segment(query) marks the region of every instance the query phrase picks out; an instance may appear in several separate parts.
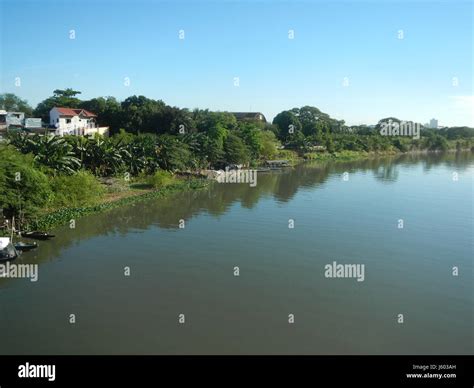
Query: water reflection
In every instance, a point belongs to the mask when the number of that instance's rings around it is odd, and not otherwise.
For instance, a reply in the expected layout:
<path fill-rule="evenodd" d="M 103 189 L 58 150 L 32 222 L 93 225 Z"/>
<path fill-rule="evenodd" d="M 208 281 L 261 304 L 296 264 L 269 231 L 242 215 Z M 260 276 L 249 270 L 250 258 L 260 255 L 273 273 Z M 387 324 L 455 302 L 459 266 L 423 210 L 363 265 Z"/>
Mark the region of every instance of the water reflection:
<path fill-rule="evenodd" d="M 48 242 L 42 242 L 37 250 L 24 255 L 18 262 L 31 263 L 39 263 L 54 260 L 65 249 L 84 240 L 101 235 L 125 235 L 130 232 L 144 230 L 153 225 L 162 228 L 173 229 L 178 228 L 178 220 L 183 219 L 187 221 L 203 212 L 215 217 L 226 213 L 235 203 L 240 203 L 244 208 L 251 209 L 258 203 L 261 198 L 272 197 L 281 203 L 286 203 L 292 200 L 298 191 L 324 185 L 330 179 L 341 175 L 345 172 L 354 173 L 358 172 L 371 173 L 377 181 L 390 184 L 397 181 L 400 167 L 421 164 L 424 172 L 428 174 L 433 167 L 443 165 L 458 171 L 464 170 L 472 164 L 473 153 L 463 153 L 409 154 L 390 157 L 376 158 L 353 162 L 329 162 L 324 164 L 311 162 L 301 164 L 293 168 L 277 172 L 259 174 L 257 186 L 251 187 L 247 184 L 223 184 L 213 183 L 206 189 L 176 194 L 168 198 L 151 200 L 76 220 L 76 228 L 72 230 L 66 226 L 58 228 L 54 231 L 56 238 Z M 9 280 L 0 279 L 0 285 Z"/>

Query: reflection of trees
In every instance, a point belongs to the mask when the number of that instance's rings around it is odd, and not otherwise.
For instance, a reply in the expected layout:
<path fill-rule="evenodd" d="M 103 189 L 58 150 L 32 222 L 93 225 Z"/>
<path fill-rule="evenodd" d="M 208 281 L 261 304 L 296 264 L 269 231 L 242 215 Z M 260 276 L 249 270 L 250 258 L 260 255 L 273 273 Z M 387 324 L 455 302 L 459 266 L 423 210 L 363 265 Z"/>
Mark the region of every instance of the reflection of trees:
<path fill-rule="evenodd" d="M 423 167 L 423 171 L 428 172 L 435 166 L 442 165 L 455 168 L 461 171 L 469 167 L 470 162 L 472 162 L 472 152 L 450 152 L 446 153 L 438 152 L 432 152 L 430 153 L 411 153 L 398 156 L 394 159 L 395 163 L 403 165 L 410 165 L 418 163 L 421 163 Z"/>
<path fill-rule="evenodd" d="M 391 183 L 396 182 L 396 181 L 398 177 L 398 167 L 396 164 L 390 163 L 385 163 L 373 170 L 375 179 L 376 179 L 384 183 Z"/>
<path fill-rule="evenodd" d="M 58 228 L 54 232 L 57 237 L 50 242 L 41 242 L 37 252 L 32 252 L 24 256 L 25 262 L 39 262 L 53 259 L 59 255 L 62 250 L 81 241 L 100 235 L 107 236 L 122 236 L 133 230 L 144 230 L 153 225 L 169 229 L 178 228 L 179 219 L 188 220 L 203 212 L 216 217 L 225 213 L 234 203 L 240 203 L 243 207 L 251 209 L 257 204 L 260 198 L 273 196 L 277 201 L 288 202 L 293 198 L 300 188 L 311 188 L 324 184 L 331 175 L 340 175 L 345 172 L 371 171 L 376 179 L 385 182 L 395 182 L 398 177 L 398 169 L 400 165 L 411 165 L 422 163 L 427 172 L 434 166 L 442 164 L 464 170 L 472 161 L 472 153 L 449 153 L 447 154 L 409 154 L 392 157 L 376 158 L 352 162 L 328 163 L 324 164 L 309 162 L 275 173 L 259 173 L 256 187 L 251 187 L 247 184 L 235 184 L 213 183 L 207 189 L 179 193 L 169 197 L 150 200 L 76 220 L 76 229 L 70 230 L 67 226 Z"/>

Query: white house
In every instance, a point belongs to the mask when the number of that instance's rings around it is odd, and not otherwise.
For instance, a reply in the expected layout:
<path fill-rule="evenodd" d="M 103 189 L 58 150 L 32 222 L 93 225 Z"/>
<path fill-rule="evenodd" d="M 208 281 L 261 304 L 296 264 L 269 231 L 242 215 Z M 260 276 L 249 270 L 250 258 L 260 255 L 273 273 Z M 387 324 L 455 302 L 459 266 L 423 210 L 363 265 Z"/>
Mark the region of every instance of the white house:
<path fill-rule="evenodd" d="M 91 135 L 97 133 L 104 135 L 108 133 L 108 127 L 101 127 L 97 126 L 96 121 L 97 116 L 93 113 L 84 109 L 78 109 L 58 107 L 53 107 L 50 112 L 50 126 L 55 128 L 55 134 L 60 136 L 69 135 Z"/>

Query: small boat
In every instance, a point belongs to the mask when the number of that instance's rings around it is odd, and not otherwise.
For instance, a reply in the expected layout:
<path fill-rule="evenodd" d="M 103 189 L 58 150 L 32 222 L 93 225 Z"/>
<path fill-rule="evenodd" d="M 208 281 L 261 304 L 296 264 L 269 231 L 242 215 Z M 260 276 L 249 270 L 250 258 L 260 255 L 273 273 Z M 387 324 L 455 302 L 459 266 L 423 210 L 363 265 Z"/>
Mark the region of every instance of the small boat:
<path fill-rule="evenodd" d="M 24 252 L 29 251 L 38 247 L 38 243 L 34 242 L 32 243 L 18 242 L 14 244 L 14 246 L 17 251 Z"/>
<path fill-rule="evenodd" d="M 278 169 L 286 167 L 291 167 L 291 166 L 288 160 L 267 160 L 265 163 L 266 166 L 271 168 L 272 169 Z"/>
<path fill-rule="evenodd" d="M 21 234 L 23 238 L 24 237 L 34 239 L 43 240 L 47 240 L 51 238 L 55 237 L 55 235 L 52 235 L 45 232 L 35 231 L 31 231 L 29 232 L 25 232 Z"/>
<path fill-rule="evenodd" d="M 11 242 L 10 238 L 4 237 L 0 237 L 0 262 L 15 260 L 19 255 L 20 253 L 16 250 L 14 246 Z"/>
<path fill-rule="evenodd" d="M 269 168 L 264 167 L 260 167 L 255 171 L 260 172 L 268 172 L 272 170 Z"/>

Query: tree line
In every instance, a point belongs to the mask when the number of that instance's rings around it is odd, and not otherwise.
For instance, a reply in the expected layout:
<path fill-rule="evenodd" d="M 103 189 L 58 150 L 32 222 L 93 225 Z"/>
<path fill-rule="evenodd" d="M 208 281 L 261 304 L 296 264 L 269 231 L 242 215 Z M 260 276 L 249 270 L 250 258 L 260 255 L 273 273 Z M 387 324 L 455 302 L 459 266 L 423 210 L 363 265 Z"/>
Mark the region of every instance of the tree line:
<path fill-rule="evenodd" d="M 382 118 L 376 126 L 347 126 L 343 120 L 335 119 L 315 107 L 309 106 L 282 111 L 273 120 L 272 124 L 249 120 L 237 121 L 235 116 L 228 112 L 215 112 L 199 109 L 192 110 L 170 106 L 161 101 L 148 98 L 144 96 L 130 96 L 120 103 L 115 97 L 101 97 L 85 100 L 78 98 L 82 92 L 68 88 L 54 90 L 53 95 L 40 102 L 34 109 L 25 101 L 13 94 L 0 94 L 0 104 L 4 109 L 22 111 L 28 116 L 40 117 L 45 122 L 49 122 L 49 111 L 56 106 L 85 109 L 95 113 L 99 125 L 109 127 L 111 135 L 118 135 L 121 131 L 132 134 L 152 134 L 158 137 L 164 135 L 175 136 L 174 142 L 170 137 L 163 137 L 158 141 L 164 150 L 165 144 L 173 148 L 184 142 L 182 159 L 186 159 L 185 154 L 189 152 L 197 152 L 189 162 L 190 166 L 197 165 L 211 167 L 218 167 L 228 163 L 245 164 L 276 156 L 279 147 L 295 151 L 302 155 L 312 152 L 315 147 L 330 153 L 339 152 L 344 150 L 369 152 L 376 151 L 444 150 L 452 147 L 454 141 L 456 147 L 465 149 L 473 147 L 474 129 L 467 127 L 455 127 L 436 130 L 422 127 L 420 140 L 401 136 L 381 136 L 380 131 L 380 124 L 389 120 L 400 122 L 396 117 Z"/>
<path fill-rule="evenodd" d="M 191 110 L 168 106 L 162 101 L 140 96 L 131 96 L 121 102 L 112 97 L 100 97 L 89 100 L 79 100 L 80 91 L 66 89 L 54 91 L 52 96 L 39 103 L 34 110 L 26 101 L 12 94 L 0 94 L 0 107 L 9 111 L 23 111 L 26 116 L 40 117 L 47 123 L 50 109 L 56 106 L 86 109 L 95 113 L 99 124 L 110 127 L 111 137 L 96 136 L 91 137 L 71 136 L 44 136 L 21 131 L 8 133 L 6 142 L 0 143 L 0 208 L 9 216 L 25 213 L 31 218 L 40 209 L 67 206 L 85 206 L 97 202 L 104 193 L 104 185 L 100 183 L 100 178 L 130 176 L 132 180 L 147 182 L 158 188 L 168 183 L 175 172 L 193 172 L 201 169 L 222 168 L 232 164 L 255 166 L 266 160 L 274 158 L 290 159 L 299 156 L 310 158 L 315 154 L 337 155 L 346 151 L 365 152 L 403 152 L 417 150 L 471 149 L 474 143 L 474 129 L 466 127 L 447 128 L 439 130 L 422 129 L 420 139 L 398 136 L 382 136 L 379 131 L 382 122 L 396 118 L 381 119 L 377 126 L 347 126 L 344 121 L 335 119 L 315 107 L 306 106 L 280 112 L 270 124 L 252 120 L 239 120 L 231 113 L 197 109 Z"/>

